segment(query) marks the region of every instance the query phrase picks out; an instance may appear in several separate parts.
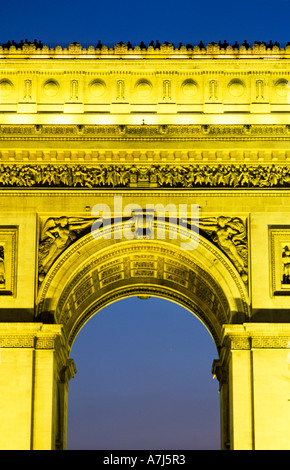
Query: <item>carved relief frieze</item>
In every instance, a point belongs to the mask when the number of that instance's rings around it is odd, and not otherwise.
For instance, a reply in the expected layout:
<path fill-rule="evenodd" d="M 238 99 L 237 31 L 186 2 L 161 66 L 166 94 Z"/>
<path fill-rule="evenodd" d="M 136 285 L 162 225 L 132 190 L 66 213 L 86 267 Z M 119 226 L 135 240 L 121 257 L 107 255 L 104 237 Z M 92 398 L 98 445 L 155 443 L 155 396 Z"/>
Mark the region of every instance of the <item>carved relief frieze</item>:
<path fill-rule="evenodd" d="M 284 164 L 275 165 L 233 164 L 182 164 L 177 167 L 170 164 L 161 164 L 147 165 L 135 163 L 137 164 L 100 164 L 96 165 L 88 164 L 4 164 L 0 165 L 0 188 L 14 187 L 23 188 L 86 188 L 90 189 L 97 188 L 136 188 L 140 187 L 157 188 L 181 188 L 185 189 L 200 188 L 239 188 L 243 189 L 254 188 L 290 188 L 290 165 Z"/>

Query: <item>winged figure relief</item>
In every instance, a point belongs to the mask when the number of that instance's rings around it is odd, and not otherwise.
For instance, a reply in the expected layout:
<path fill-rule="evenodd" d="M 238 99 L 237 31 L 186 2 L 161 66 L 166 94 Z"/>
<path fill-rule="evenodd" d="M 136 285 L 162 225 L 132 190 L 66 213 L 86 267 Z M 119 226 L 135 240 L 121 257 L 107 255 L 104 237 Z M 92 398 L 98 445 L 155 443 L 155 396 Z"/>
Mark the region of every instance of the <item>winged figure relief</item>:
<path fill-rule="evenodd" d="M 245 223 L 240 218 L 234 217 L 234 218 L 223 216 L 217 217 L 201 218 L 199 222 L 199 228 L 205 232 L 210 237 L 212 241 L 218 245 L 221 249 L 230 259 L 240 273 L 243 280 L 247 282 L 248 276 L 248 258 L 247 235 Z"/>
<path fill-rule="evenodd" d="M 81 233 L 92 225 L 95 219 L 90 218 L 90 219 L 75 217 L 71 217 L 61 216 L 63 217 L 52 218 L 48 218 L 42 227 L 40 236 L 39 255 L 39 268 L 38 273 L 40 282 L 42 282 L 49 269 L 58 256 L 69 246 L 76 240 Z"/>

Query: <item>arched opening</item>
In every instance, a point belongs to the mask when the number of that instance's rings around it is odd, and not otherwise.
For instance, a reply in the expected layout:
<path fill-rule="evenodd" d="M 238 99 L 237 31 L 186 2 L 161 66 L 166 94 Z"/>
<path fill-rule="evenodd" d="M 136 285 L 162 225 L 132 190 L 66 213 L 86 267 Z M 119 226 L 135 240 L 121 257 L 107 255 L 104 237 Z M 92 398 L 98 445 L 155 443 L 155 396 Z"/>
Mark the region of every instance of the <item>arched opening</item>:
<path fill-rule="evenodd" d="M 63 358 L 70 357 L 74 359 L 70 353 L 79 333 L 92 317 L 105 308 L 119 301 L 133 297 L 156 297 L 169 301 L 195 315 L 213 339 L 217 352 L 210 360 L 209 371 L 214 358 L 220 358 L 224 326 L 230 324 L 241 324 L 248 319 L 248 295 L 244 282 L 236 268 L 223 252 L 204 237 L 200 235 L 198 246 L 192 251 L 182 250 L 178 241 L 170 238 L 168 232 L 166 240 L 140 239 L 127 240 L 122 238 L 108 239 L 101 237 L 95 238 L 89 233 L 74 243 L 60 255 L 50 268 L 41 285 L 38 297 L 38 321 L 60 324 L 62 329 Z M 64 436 L 62 441 L 66 443 L 66 398 L 63 383 L 65 383 L 63 368 L 60 374 L 60 394 L 62 404 L 56 414 L 60 416 L 59 422 L 63 423 L 60 434 Z M 228 397 L 225 389 L 222 399 L 223 403 L 221 429 L 223 437 L 228 428 Z M 195 357 L 199 356 L 196 350 Z"/>
<path fill-rule="evenodd" d="M 70 381 L 68 400 L 68 449 L 133 449 L 154 449 L 207 450 L 220 448 L 220 427 L 218 381 L 213 379 L 211 372 L 212 361 L 217 358 L 218 353 L 212 337 L 199 319 L 185 308 L 167 300 L 154 297 L 145 300 L 137 297 L 131 297 L 117 301 L 102 309 L 85 324 L 79 332 L 71 350 L 71 356 L 76 363 L 78 372 L 74 379 Z"/>

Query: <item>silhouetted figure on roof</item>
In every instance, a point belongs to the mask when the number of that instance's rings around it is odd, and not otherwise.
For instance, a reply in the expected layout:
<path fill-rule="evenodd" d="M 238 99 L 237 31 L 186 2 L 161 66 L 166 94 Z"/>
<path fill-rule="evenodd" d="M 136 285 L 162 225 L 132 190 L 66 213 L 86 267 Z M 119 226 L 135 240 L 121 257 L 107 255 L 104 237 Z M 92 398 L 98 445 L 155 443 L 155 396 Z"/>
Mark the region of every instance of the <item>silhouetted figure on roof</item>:
<path fill-rule="evenodd" d="M 33 45 L 37 48 L 43 49 L 43 42 L 36 39 L 34 39 L 33 42 L 28 40 L 26 37 L 25 40 L 21 39 L 18 43 L 14 40 L 9 40 L 5 43 L 1 44 L 3 48 L 8 48 L 8 49 L 12 46 L 22 49 L 24 45 Z M 252 42 L 254 46 L 264 46 L 268 49 L 273 49 L 274 46 L 280 48 L 280 43 L 275 40 L 275 44 L 271 39 L 268 43 L 264 42 L 256 41 Z M 215 46 L 216 44 L 222 49 L 226 49 L 230 45 L 225 39 L 222 43 L 219 39 L 218 43 L 213 41 L 207 44 Z M 160 49 L 161 45 L 157 39 L 155 45 L 153 40 L 149 42 L 149 46 L 155 49 Z M 242 45 L 247 49 L 251 48 L 249 44 L 245 39 Z M 102 49 L 103 45 L 100 39 L 95 48 Z M 204 44 L 201 40 L 197 46 L 201 49 L 205 48 Z M 239 49 L 239 45 L 236 40 L 233 45 L 233 49 Z M 166 41 L 162 42 L 167 46 L 175 46 L 171 42 Z M 145 43 L 141 40 L 140 47 L 142 49 L 146 48 Z M 186 44 L 186 49 L 193 49 L 193 44 Z M 127 44 L 128 49 L 133 48 L 130 40 Z M 178 46 L 180 50 L 184 45 L 181 41 Z M 70 44 L 76 45 L 80 44 L 76 40 Z M 118 44 L 121 46 L 125 44 L 122 40 Z M 290 47 L 290 42 L 286 43 L 286 47 Z"/>

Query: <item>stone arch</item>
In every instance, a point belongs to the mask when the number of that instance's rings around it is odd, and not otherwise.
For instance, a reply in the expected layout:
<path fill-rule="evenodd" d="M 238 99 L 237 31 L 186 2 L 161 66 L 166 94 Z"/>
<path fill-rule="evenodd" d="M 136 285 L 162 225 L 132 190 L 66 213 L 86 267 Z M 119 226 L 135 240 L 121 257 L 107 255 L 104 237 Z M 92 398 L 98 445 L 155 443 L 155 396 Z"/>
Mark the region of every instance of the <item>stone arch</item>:
<path fill-rule="evenodd" d="M 90 233 L 82 237 L 62 253 L 49 270 L 39 291 L 37 306 L 37 318 L 41 321 L 48 321 L 62 325 L 70 349 L 78 332 L 91 316 L 105 306 L 117 300 L 130 296 L 155 296 L 171 300 L 185 307 L 199 318 L 213 337 L 218 350 L 221 345 L 222 325 L 234 323 L 242 323 L 248 320 L 248 299 L 246 287 L 232 262 L 213 244 L 201 235 L 193 234 L 198 240 L 198 246 L 193 250 L 180 249 L 180 239 L 170 239 L 170 224 L 164 221 L 165 240 L 141 239 L 127 240 L 121 237 L 122 223 L 116 224 L 114 228 L 115 238 L 105 239 L 105 231 L 96 238 Z"/>

